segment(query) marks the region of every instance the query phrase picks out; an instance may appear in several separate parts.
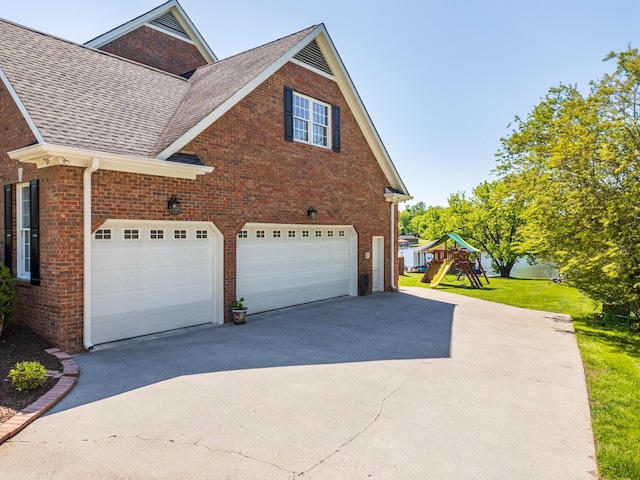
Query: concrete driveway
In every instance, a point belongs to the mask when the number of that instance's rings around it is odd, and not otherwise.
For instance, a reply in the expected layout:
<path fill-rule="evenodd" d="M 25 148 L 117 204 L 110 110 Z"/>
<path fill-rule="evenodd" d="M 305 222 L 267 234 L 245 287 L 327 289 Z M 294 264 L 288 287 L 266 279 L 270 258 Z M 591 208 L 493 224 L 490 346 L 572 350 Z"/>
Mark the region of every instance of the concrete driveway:
<path fill-rule="evenodd" d="M 74 357 L 80 369 L 80 383 L 58 406 L 0 447 L 0 464 L 3 477 L 15 479 L 311 479 L 594 479 L 596 467 L 584 375 L 572 327 L 568 317 L 493 304 L 429 289 L 404 289 L 401 293 L 342 298 L 248 317 L 248 324 L 201 328 L 166 337 L 129 342 Z"/>

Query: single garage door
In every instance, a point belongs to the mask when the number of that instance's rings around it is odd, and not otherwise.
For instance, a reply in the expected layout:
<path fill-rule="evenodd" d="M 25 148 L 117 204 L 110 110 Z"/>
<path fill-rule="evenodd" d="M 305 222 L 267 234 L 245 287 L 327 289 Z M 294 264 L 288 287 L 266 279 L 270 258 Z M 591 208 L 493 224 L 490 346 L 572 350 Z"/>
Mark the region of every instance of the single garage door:
<path fill-rule="evenodd" d="M 237 249 L 237 295 L 244 298 L 251 314 L 340 296 L 357 294 L 357 236 L 352 226 L 330 226 L 247 224 L 239 234 Z"/>
<path fill-rule="evenodd" d="M 91 336 L 93 344 L 98 344 L 160 332 L 183 327 L 222 321 L 222 240 L 219 232 L 212 224 L 108 220 L 92 236 L 92 257 Z"/>

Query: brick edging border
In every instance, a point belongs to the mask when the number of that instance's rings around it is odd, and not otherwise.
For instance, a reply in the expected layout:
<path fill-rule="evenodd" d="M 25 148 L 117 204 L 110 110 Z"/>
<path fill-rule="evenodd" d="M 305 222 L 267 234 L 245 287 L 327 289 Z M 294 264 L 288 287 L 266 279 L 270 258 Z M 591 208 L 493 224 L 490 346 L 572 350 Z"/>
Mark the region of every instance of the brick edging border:
<path fill-rule="evenodd" d="M 44 351 L 55 356 L 61 362 L 63 369 L 62 374 L 55 386 L 33 403 L 0 425 L 0 444 L 11 438 L 54 406 L 71 391 L 77 381 L 79 372 L 77 365 L 73 360 L 71 356 L 57 348 L 51 348 Z"/>

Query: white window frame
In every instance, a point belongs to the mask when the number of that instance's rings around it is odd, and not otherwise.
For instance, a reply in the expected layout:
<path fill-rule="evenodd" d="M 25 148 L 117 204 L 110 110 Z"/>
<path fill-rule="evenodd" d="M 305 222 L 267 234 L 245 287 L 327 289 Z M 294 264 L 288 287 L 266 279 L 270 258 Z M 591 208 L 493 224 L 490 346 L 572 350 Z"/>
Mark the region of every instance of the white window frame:
<path fill-rule="evenodd" d="M 30 209 L 26 212 L 24 212 L 25 206 L 24 204 L 25 200 L 30 208 L 30 183 L 21 183 L 17 185 L 16 199 L 17 229 L 18 234 L 17 253 L 18 257 L 17 262 L 17 278 L 25 280 L 31 280 L 31 259 L 30 244 L 31 240 L 30 233 Z M 29 225 L 24 226 L 24 213 L 28 216 Z"/>
<path fill-rule="evenodd" d="M 331 105 L 325 103 L 297 92 L 293 92 L 293 139 L 295 141 L 323 148 L 330 149 L 332 144 L 331 139 L 332 128 L 331 124 L 332 120 L 332 109 Z M 326 114 L 325 117 L 326 123 L 322 123 L 318 121 L 320 118 L 315 115 L 316 107 L 325 110 Z M 316 134 L 316 127 L 325 131 L 323 136 L 319 137 Z M 316 138 L 322 138 L 324 142 L 318 142 Z"/>

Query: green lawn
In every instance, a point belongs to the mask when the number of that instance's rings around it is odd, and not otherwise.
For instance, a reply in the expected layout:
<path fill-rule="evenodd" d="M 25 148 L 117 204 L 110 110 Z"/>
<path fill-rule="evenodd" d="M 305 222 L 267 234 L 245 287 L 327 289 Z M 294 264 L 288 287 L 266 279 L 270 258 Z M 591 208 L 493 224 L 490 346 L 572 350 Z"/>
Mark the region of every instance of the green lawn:
<path fill-rule="evenodd" d="M 619 479 L 640 480 L 640 336 L 619 325 L 603 325 L 601 319 L 597 317 L 597 306 L 578 291 L 564 284 L 548 284 L 547 280 L 512 279 L 490 278 L 490 284 L 481 289 L 470 289 L 449 274 L 437 289 L 520 307 L 568 314 L 572 316 L 587 378 L 599 472 L 602 479 L 607 480 Z M 415 286 L 429 288 L 428 284 L 420 284 L 421 274 L 400 275 L 399 286 Z"/>

